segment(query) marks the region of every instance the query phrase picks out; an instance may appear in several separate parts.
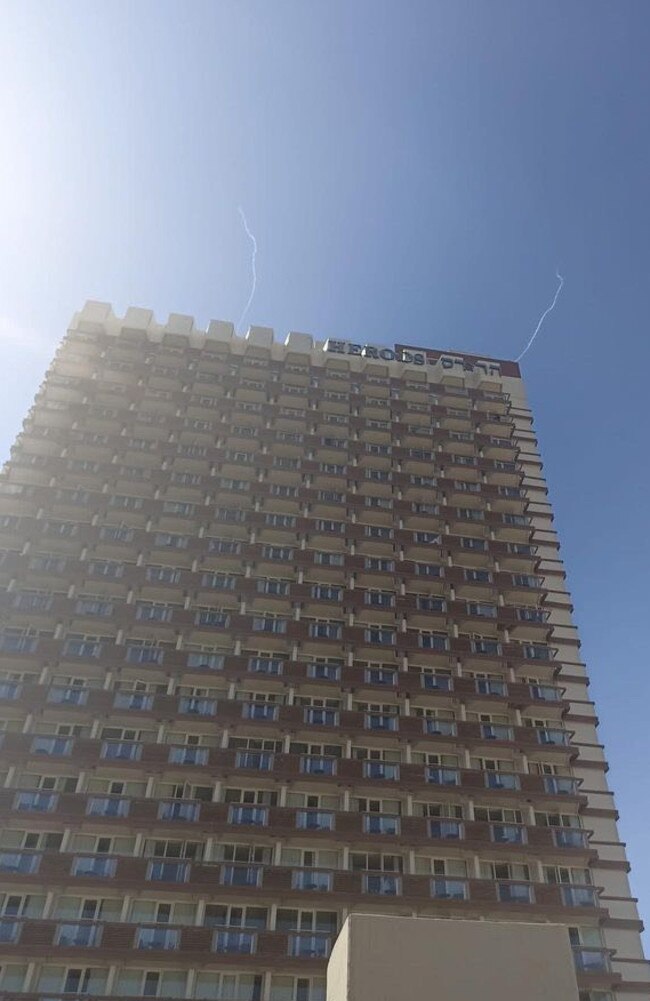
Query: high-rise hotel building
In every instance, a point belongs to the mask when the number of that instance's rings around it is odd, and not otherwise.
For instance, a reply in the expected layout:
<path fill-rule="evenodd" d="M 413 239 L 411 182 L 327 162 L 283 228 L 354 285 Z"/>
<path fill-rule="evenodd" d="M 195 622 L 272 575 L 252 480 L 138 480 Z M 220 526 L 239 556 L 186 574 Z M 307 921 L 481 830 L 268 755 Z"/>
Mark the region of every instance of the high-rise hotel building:
<path fill-rule="evenodd" d="M 415 348 L 377 348 L 291 333 L 282 345 L 268 328 L 254 327 L 241 339 L 223 322 L 198 331 L 189 317 L 173 315 L 165 326 L 137 308 L 118 319 L 104 304 L 90 303 L 75 317 L 27 417 L 0 482 L 0 661 L 0 999 L 153 998 L 235 1001 L 322 1001 L 327 956 L 343 920 L 352 912 L 503 921 L 550 922 L 568 927 L 580 1001 L 644 1001 L 650 986 L 611 795 L 529 410 L 516 364 Z"/>

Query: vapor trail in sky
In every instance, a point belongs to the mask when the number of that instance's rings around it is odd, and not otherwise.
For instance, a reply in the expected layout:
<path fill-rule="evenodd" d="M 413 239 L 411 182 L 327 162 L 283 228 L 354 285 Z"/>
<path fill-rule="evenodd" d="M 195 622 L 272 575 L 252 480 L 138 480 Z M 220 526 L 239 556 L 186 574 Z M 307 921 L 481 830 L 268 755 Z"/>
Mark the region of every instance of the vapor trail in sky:
<path fill-rule="evenodd" d="M 238 209 L 247 237 L 251 240 L 252 246 L 251 264 L 252 280 L 252 284 L 249 296 L 237 326 L 238 330 L 240 330 L 245 317 L 250 307 L 255 294 L 257 281 L 256 267 L 257 243 L 256 238 L 250 230 L 243 209 L 240 205 Z"/>
<path fill-rule="evenodd" d="M 515 360 L 518 362 L 522 359 L 534 342 L 539 332 L 546 317 L 554 308 L 556 304 L 564 283 L 564 278 L 560 275 L 559 271 L 556 271 L 556 276 L 559 280 L 559 284 L 557 288 L 552 302 L 542 314 L 540 318 L 533 334 L 523 350 Z"/>

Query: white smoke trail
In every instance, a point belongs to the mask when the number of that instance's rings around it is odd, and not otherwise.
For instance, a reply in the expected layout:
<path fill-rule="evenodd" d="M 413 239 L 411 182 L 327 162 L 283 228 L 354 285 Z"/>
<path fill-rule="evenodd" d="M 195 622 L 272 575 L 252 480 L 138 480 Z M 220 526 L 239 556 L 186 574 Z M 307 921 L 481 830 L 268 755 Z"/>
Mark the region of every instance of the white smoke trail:
<path fill-rule="evenodd" d="M 251 305 L 256 289 L 257 280 L 256 267 L 257 243 L 255 236 L 253 235 L 248 226 L 245 214 L 241 206 L 238 209 L 247 237 L 251 240 L 253 249 L 251 259 L 252 283 L 251 291 L 241 316 L 237 325 L 237 329 L 240 330 L 244 319 Z"/>
<path fill-rule="evenodd" d="M 514 361 L 519 362 L 531 347 L 537 336 L 547 315 L 553 310 L 556 304 L 564 283 L 564 277 L 556 269 L 556 276 L 559 280 L 559 284 L 551 304 L 542 314 L 533 334 L 523 350 Z"/>

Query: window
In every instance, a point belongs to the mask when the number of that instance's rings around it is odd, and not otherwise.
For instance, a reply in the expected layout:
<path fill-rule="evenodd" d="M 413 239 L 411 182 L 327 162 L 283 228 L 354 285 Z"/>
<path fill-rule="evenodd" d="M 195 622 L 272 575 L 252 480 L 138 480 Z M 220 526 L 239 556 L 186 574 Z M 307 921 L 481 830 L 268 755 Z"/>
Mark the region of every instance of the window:
<path fill-rule="evenodd" d="M 364 567 L 367 571 L 388 572 L 394 572 L 395 568 L 395 561 L 391 559 L 387 559 L 375 557 L 366 557 L 364 560 Z"/>
<path fill-rule="evenodd" d="M 395 763 L 370 759 L 363 762 L 363 774 L 365 778 L 395 781 L 399 781 L 399 765 Z"/>
<path fill-rule="evenodd" d="M 319 707 L 306 707 L 304 713 L 305 722 L 312 725 L 327 726 L 339 726 L 339 714 L 337 710 Z"/>
<path fill-rule="evenodd" d="M 340 602 L 342 598 L 343 588 L 331 585 L 318 584 L 311 587 L 311 597 L 316 600 L 323 600 L 327 601 Z"/>
<path fill-rule="evenodd" d="M 228 612 L 217 609 L 199 609 L 196 613 L 194 618 L 195 624 L 201 627 L 220 628 L 228 628 L 230 621 L 230 616 Z"/>
<path fill-rule="evenodd" d="M 570 742 L 569 733 L 563 730 L 544 727 L 537 729 L 538 740 L 542 744 L 546 744 L 560 746 L 567 746 Z"/>
<path fill-rule="evenodd" d="M 518 775 L 510 773 L 494 770 L 486 770 L 485 775 L 485 782 L 486 788 L 510 790 L 518 790 L 520 787 L 520 779 Z"/>
<path fill-rule="evenodd" d="M 72 875 L 85 876 L 90 876 L 100 878 L 111 878 L 115 875 L 116 869 L 116 860 L 113 858 L 97 856 L 77 856 L 73 859 L 71 871 Z"/>
<path fill-rule="evenodd" d="M 482 602 L 467 602 L 467 613 L 470 615 L 488 618 L 497 618 L 497 607 L 491 604 Z"/>
<path fill-rule="evenodd" d="M 105 618 L 110 617 L 113 613 L 113 603 L 109 601 L 97 598 L 80 598 L 75 605 L 75 613 L 79 615 L 85 615 L 95 617 L 101 617 Z"/>
<path fill-rule="evenodd" d="M 273 768 L 274 756 L 271 752 L 265 751 L 260 751 L 247 750 L 243 751 L 236 751 L 235 767 L 253 769 L 260 771 L 271 771 Z"/>
<path fill-rule="evenodd" d="M 153 707 L 153 695 L 147 694 L 143 692 L 136 692 L 122 691 L 116 693 L 114 700 L 114 707 L 121 709 L 131 710 L 150 711 Z"/>
<path fill-rule="evenodd" d="M 497 897 L 500 902 L 529 904 L 534 902 L 533 889 L 531 885 L 524 883 L 497 882 Z"/>
<path fill-rule="evenodd" d="M 432 898 L 439 899 L 464 900 L 469 898 L 468 885 L 464 880 L 437 878 L 433 878 L 430 883 L 430 890 Z"/>
<path fill-rule="evenodd" d="M 459 769 L 434 766 L 426 767 L 425 777 L 427 782 L 437 785 L 456 786 L 460 785 L 460 774 Z"/>
<path fill-rule="evenodd" d="M 510 741 L 514 740 L 514 732 L 512 728 L 508 726 L 499 724 L 488 724 L 484 723 L 480 725 L 481 733 L 481 737 L 486 740 L 497 740 Z"/>
<path fill-rule="evenodd" d="M 311 638 L 326 639 L 341 639 L 343 628 L 342 622 L 324 621 L 314 621 L 309 624 L 309 635 Z"/>
<path fill-rule="evenodd" d="M 90 797 L 87 802 L 86 813 L 89 816 L 116 817 L 124 817 L 128 816 L 129 808 L 129 800 L 117 797 Z"/>
<path fill-rule="evenodd" d="M 300 760 L 300 769 L 303 774 L 320 775 L 336 775 L 336 759 L 316 755 L 303 755 Z"/>
<path fill-rule="evenodd" d="M 14 802 L 14 809 L 18 811 L 43 813 L 52 811 L 56 808 L 58 800 L 58 796 L 53 793 L 36 791 L 24 791 L 16 794 Z"/>
<path fill-rule="evenodd" d="M 449 691 L 452 689 L 452 677 L 448 674 L 433 672 L 425 672 L 421 674 L 421 683 L 423 688 L 432 690 Z"/>
<path fill-rule="evenodd" d="M 518 825 L 510 824 L 492 824 L 491 827 L 492 840 L 498 843 L 519 844 L 525 844 L 527 840 L 527 836 L 526 828 Z"/>
<path fill-rule="evenodd" d="M 298 810 L 296 814 L 296 826 L 299 829 L 312 830 L 334 830 L 334 814 L 330 812 L 318 810 Z"/>
<path fill-rule="evenodd" d="M 237 580 L 237 577 L 223 573 L 203 573 L 201 579 L 201 586 L 208 588 L 222 590 L 234 590 Z"/>
<path fill-rule="evenodd" d="M 184 862 L 177 862 L 154 860 L 149 863 L 147 869 L 147 879 L 152 881 L 173 882 L 173 883 L 186 882 L 189 877 L 190 866 Z"/>
<path fill-rule="evenodd" d="M 278 618 L 268 615 L 264 616 L 254 616 L 252 620 L 252 628 L 254 632 L 264 632 L 276 634 L 285 634 L 287 630 L 287 619 Z"/>
<path fill-rule="evenodd" d="M 253 954 L 256 950 L 256 943 L 257 937 L 254 933 L 246 931 L 217 931 L 213 938 L 212 947 L 215 952 L 233 954 Z"/>
<path fill-rule="evenodd" d="M 546 661 L 552 660 L 555 652 L 543 644 L 529 644 L 523 646 L 522 650 L 524 658 L 531 660 Z"/>
<path fill-rule="evenodd" d="M 270 595 L 279 596 L 287 596 L 290 591 L 290 585 L 289 581 L 278 579 L 267 578 L 258 580 L 256 586 L 257 592 Z"/>
<path fill-rule="evenodd" d="M 265 524 L 270 527 L 291 529 L 295 528 L 296 522 L 295 516 L 285 514 L 273 513 L 267 513 L 264 517 Z"/>
<path fill-rule="evenodd" d="M 136 929 L 135 944 L 135 948 L 144 950 L 149 949 L 155 949 L 172 950 L 178 948 L 180 944 L 180 930 L 178 929 L 155 927 L 140 927 Z"/>
<path fill-rule="evenodd" d="M 576 795 L 578 791 L 578 783 L 574 778 L 561 776 L 544 776 L 544 785 L 547 793 L 558 795 Z"/>
<path fill-rule="evenodd" d="M 436 736 L 443 736 L 447 737 L 456 735 L 456 725 L 454 721 L 448 719 L 432 717 L 426 717 L 424 720 L 424 732 L 429 735 Z"/>
<path fill-rule="evenodd" d="M 531 697 L 538 700 L 553 702 L 561 701 L 562 696 L 561 691 L 553 686 L 536 684 L 530 684 L 530 689 Z"/>
<path fill-rule="evenodd" d="M 390 646 L 395 645 L 396 639 L 396 632 L 394 629 L 380 626 L 374 626 L 364 629 L 364 642 L 367 643 L 381 645 L 386 645 Z"/>
<path fill-rule="evenodd" d="M 292 889 L 307 890 L 319 892 L 327 892 L 331 891 L 333 883 L 333 875 L 331 872 L 321 871 L 314 869 L 304 869 L 292 871 Z"/>
<path fill-rule="evenodd" d="M 171 746 L 169 754 L 169 762 L 175 764 L 185 764 L 201 766 L 208 764 L 209 754 L 208 749 L 195 746 Z"/>
<path fill-rule="evenodd" d="M 492 575 L 490 571 L 484 569 L 472 568 L 467 568 L 464 573 L 466 581 L 476 583 L 491 583 L 492 579 Z"/>
<path fill-rule="evenodd" d="M 262 557 L 269 560 L 288 561 L 292 560 L 294 555 L 294 551 L 292 547 L 266 545 L 262 545 Z"/>
<path fill-rule="evenodd" d="M 245 887 L 256 887 L 261 885 L 263 870 L 259 865 L 231 864 L 222 866 L 220 876 L 222 885 Z"/>
<path fill-rule="evenodd" d="M 325 552 L 315 552 L 314 557 L 314 561 L 317 565 L 330 566 L 345 566 L 345 557 L 343 553 Z"/>
<path fill-rule="evenodd" d="M 331 937 L 321 934 L 305 934 L 299 935 L 293 934 L 289 936 L 289 955 L 295 957 L 318 958 L 327 958 L 331 950 Z"/>
<path fill-rule="evenodd" d="M 340 679 L 341 671 L 341 665 L 337 663 L 315 661 L 307 664 L 307 676 L 314 679 L 336 681 Z"/>
<path fill-rule="evenodd" d="M 225 662 L 225 658 L 223 654 L 199 651 L 188 652 L 187 659 L 187 666 L 190 668 L 203 668 L 213 670 L 221 670 Z"/>
<path fill-rule="evenodd" d="M 36 736 L 32 741 L 31 748 L 31 753 L 48 756 L 69 756 L 72 750 L 73 742 L 70 738 L 56 737 Z"/>
<path fill-rule="evenodd" d="M 373 813 L 364 814 L 363 821 L 363 827 L 364 833 L 394 835 L 399 835 L 400 831 L 400 818 L 396 816 Z"/>
<path fill-rule="evenodd" d="M 88 659 L 95 659 L 100 657 L 102 649 L 102 644 L 95 638 L 80 636 L 70 636 L 64 644 L 63 651 L 63 655 Z"/>
<path fill-rule="evenodd" d="M 282 674 L 284 665 L 282 660 L 278 658 L 258 656 L 249 658 L 247 668 L 249 672 L 254 673 L 278 676 Z"/>
<path fill-rule="evenodd" d="M 75 947 L 92 947 L 100 945 L 102 926 L 90 924 L 79 924 L 67 923 L 57 925 L 55 936 L 55 944 L 60 946 Z"/>
<path fill-rule="evenodd" d="M 16 873 L 31 874 L 37 872 L 39 867 L 41 855 L 30 852 L 12 852 L 2 851 L 0 854 L 0 872 L 9 873 Z"/>
<path fill-rule="evenodd" d="M 186 822 L 196 822 L 199 818 L 200 804 L 195 802 L 178 800 L 159 802 L 158 811 L 158 819 L 167 821 L 171 820 L 173 821 L 178 820 Z"/>
<path fill-rule="evenodd" d="M 223 555 L 238 555 L 241 550 L 241 542 L 230 539 L 217 539 L 213 538 L 208 540 L 208 552 Z"/>
<path fill-rule="evenodd" d="M 501 653 L 501 646 L 497 641 L 483 638 L 472 639 L 471 645 L 472 651 L 479 654 L 494 656 L 499 656 Z"/>
<path fill-rule="evenodd" d="M 142 751 L 142 745 L 134 741 L 121 741 L 104 741 L 101 750 L 101 757 L 105 759 L 116 760 L 134 761 L 140 759 Z"/>
<path fill-rule="evenodd" d="M 177 568 L 162 566 L 148 566 L 145 571 L 145 577 L 148 582 L 158 583 L 175 584 L 179 583 L 181 578 L 181 570 Z"/>
<path fill-rule="evenodd" d="M 366 668 L 364 671 L 364 681 L 366 684 L 387 686 L 392 687 L 397 684 L 397 672 L 389 668 Z"/>
<path fill-rule="evenodd" d="M 575 828 L 568 827 L 564 828 L 559 827 L 553 830 L 553 836 L 555 844 L 559 847 L 564 848 L 584 848 L 588 847 L 588 837 L 585 831 Z"/>
<path fill-rule="evenodd" d="M 216 716 L 217 706 L 216 700 L 197 696 L 182 696 L 179 701 L 179 712 L 200 716 Z"/>
<path fill-rule="evenodd" d="M 230 805 L 228 822 L 235 825 L 242 825 L 265 826 L 268 824 L 268 808 L 256 806 Z"/>
<path fill-rule="evenodd" d="M 364 715 L 364 724 L 366 729 L 385 731 L 394 731 L 398 730 L 398 719 L 396 715 L 392 714 L 371 712 Z"/>
<path fill-rule="evenodd" d="M 418 641 L 420 648 L 429 650 L 444 651 L 448 649 L 449 643 L 447 635 L 445 634 L 429 632 L 420 632 L 418 635 Z"/>
<path fill-rule="evenodd" d="M 244 703 L 242 713 L 245 718 L 255 720 L 267 720 L 271 721 L 277 719 L 278 706 L 270 703 L 252 701 Z"/>
<path fill-rule="evenodd" d="M 370 894 L 392 896 L 398 896 L 401 892 L 401 877 L 389 874 L 364 874 L 363 879 L 363 890 Z"/>
<path fill-rule="evenodd" d="M 433 838 L 439 839 L 458 840 L 464 838 L 464 828 L 463 824 L 456 820 L 452 819 L 441 820 L 437 819 L 429 820 L 429 836 Z"/>
<path fill-rule="evenodd" d="M 126 646 L 126 660 L 129 663 L 144 664 L 162 664 L 164 659 L 164 648 L 150 644 L 141 644 L 133 643 Z"/>
<path fill-rule="evenodd" d="M 580 887 L 572 886 L 562 886 L 561 890 L 563 905 L 569 907 L 598 907 L 598 900 L 596 892 L 592 887 L 584 886 Z"/>
<path fill-rule="evenodd" d="M 419 576 L 432 578 L 438 578 L 442 576 L 442 569 L 440 566 L 433 564 L 415 563 L 415 574 Z"/>
<path fill-rule="evenodd" d="M 478 678 L 475 681 L 476 690 L 478 694 L 487 695 L 505 696 L 507 693 L 507 687 L 504 681 L 498 679 Z"/>

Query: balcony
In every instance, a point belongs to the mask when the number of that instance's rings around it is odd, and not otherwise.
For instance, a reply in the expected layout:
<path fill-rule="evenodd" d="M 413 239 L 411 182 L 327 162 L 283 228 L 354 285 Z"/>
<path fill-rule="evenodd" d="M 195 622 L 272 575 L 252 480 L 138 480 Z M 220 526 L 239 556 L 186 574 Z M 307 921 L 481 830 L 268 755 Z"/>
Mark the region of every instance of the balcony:
<path fill-rule="evenodd" d="M 451 786 L 460 786 L 460 772 L 457 768 L 452 768 L 431 766 L 426 768 L 425 777 L 427 782 L 434 785 Z"/>
<path fill-rule="evenodd" d="M 33 874 L 38 871 L 42 855 L 40 853 L 20 851 L 16 852 L 4 851 L 0 851 L 0 873 L 11 874 Z"/>
<path fill-rule="evenodd" d="M 557 827 L 553 829 L 553 841 L 558 848 L 580 848 L 584 849 L 589 848 L 589 839 L 587 832 L 575 827 Z"/>
<path fill-rule="evenodd" d="M 527 841 L 527 833 L 526 828 L 521 825 L 497 823 L 491 825 L 491 834 L 492 840 L 496 843 L 501 844 L 524 845 Z"/>
<path fill-rule="evenodd" d="M 519 775 L 512 773 L 488 770 L 484 772 L 484 780 L 486 788 L 503 790 L 516 791 L 521 788 L 521 783 Z"/>
<path fill-rule="evenodd" d="M 594 974 L 606 974 L 611 973 L 611 964 L 610 951 L 602 948 L 573 947 L 573 956 L 576 969 L 579 973 Z"/>
<path fill-rule="evenodd" d="M 66 947 L 77 948 L 81 947 L 86 948 L 96 947 L 100 944 L 103 930 L 102 925 L 90 923 L 62 923 L 57 926 L 54 939 L 55 945 Z"/>
<path fill-rule="evenodd" d="M 400 834 L 400 818 L 398 816 L 373 813 L 363 814 L 363 833 L 397 836 Z"/>
<path fill-rule="evenodd" d="M 497 893 L 497 899 L 501 902 L 519 904 L 533 904 L 535 901 L 533 887 L 527 883 L 521 883 L 498 881 L 496 885 Z"/>
<path fill-rule="evenodd" d="M 437 900 L 448 900 L 461 901 L 469 899 L 469 885 L 466 880 L 442 878 L 433 878 L 430 882 L 430 891 L 431 897 Z"/>
<path fill-rule="evenodd" d="M 402 881 L 400 876 L 389 874 L 364 874 L 362 878 L 362 886 L 364 892 L 372 895 L 387 896 L 400 896 L 402 891 Z"/>
<path fill-rule="evenodd" d="M 331 776 L 336 775 L 337 767 L 337 759 L 313 755 L 303 755 L 300 760 L 300 769 L 303 774 Z"/>
<path fill-rule="evenodd" d="M 313 869 L 298 869 L 292 871 L 291 878 L 291 888 L 295 889 L 316 892 L 327 892 L 331 891 L 333 884 L 333 873 L 328 871 L 324 871 Z"/>
<path fill-rule="evenodd" d="M 432 819 L 428 821 L 428 833 L 431 838 L 445 840 L 462 840 L 465 835 L 464 823 L 451 819 L 444 820 Z"/>
<path fill-rule="evenodd" d="M 257 937 L 255 933 L 244 931 L 216 931 L 213 938 L 212 948 L 214 952 L 232 955 L 250 955 L 255 953 L 257 944 Z"/>
<path fill-rule="evenodd" d="M 245 887 L 257 887 L 262 885 L 263 867 L 258 865 L 231 864 L 221 866 L 220 880 L 221 884 L 226 886 Z"/>
<path fill-rule="evenodd" d="M 289 936 L 288 949 L 288 954 L 293 957 L 300 958 L 325 959 L 329 956 L 331 949 L 331 940 L 330 936 L 323 934 L 292 934 Z"/>
<path fill-rule="evenodd" d="M 572 886 L 563 885 L 560 887 L 563 905 L 567 907 L 580 908 L 584 907 L 589 908 L 598 907 L 598 896 L 596 891 L 593 887 L 587 886 Z"/>
<path fill-rule="evenodd" d="M 296 826 L 298 829 L 315 831 L 333 831 L 335 824 L 335 816 L 333 812 L 314 809 L 308 809 L 306 810 L 298 810 L 296 814 Z"/>
<path fill-rule="evenodd" d="M 135 948 L 139 950 L 173 950 L 179 947 L 181 939 L 181 930 L 174 928 L 166 928 L 158 926 L 150 927 L 142 926 L 137 928 L 135 936 Z"/>
<path fill-rule="evenodd" d="M 426 718 L 423 720 L 424 728 L 424 733 L 430 736 L 452 737 L 456 736 L 457 730 L 455 721 L 433 718 Z"/>

